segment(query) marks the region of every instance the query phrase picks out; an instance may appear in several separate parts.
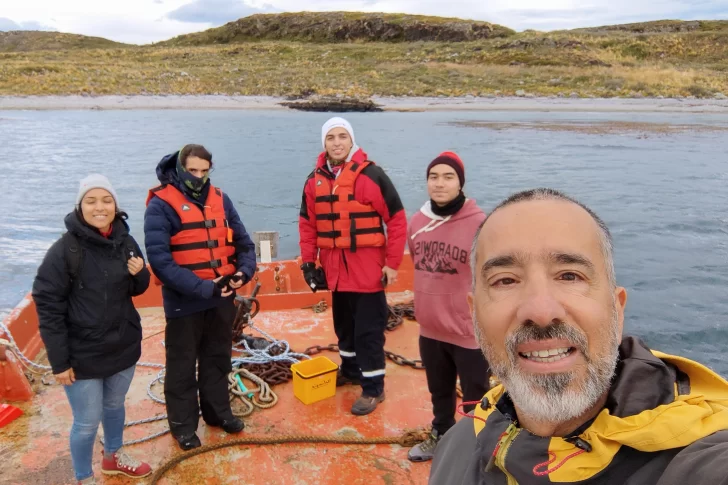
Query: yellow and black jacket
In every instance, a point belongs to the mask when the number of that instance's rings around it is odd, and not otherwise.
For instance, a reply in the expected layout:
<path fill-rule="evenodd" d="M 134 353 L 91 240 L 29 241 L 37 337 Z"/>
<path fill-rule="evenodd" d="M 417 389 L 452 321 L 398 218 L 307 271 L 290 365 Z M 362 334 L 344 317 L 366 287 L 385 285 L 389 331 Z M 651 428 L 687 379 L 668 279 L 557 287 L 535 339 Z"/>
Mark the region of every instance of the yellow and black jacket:
<path fill-rule="evenodd" d="M 517 426 L 514 406 L 501 385 L 488 392 L 482 406 L 476 406 L 475 414 L 486 421 L 464 418 L 443 437 L 437 448 L 430 475 L 429 485 L 543 485 L 557 483 L 600 485 L 728 485 L 728 382 L 701 364 L 683 358 L 652 351 L 636 338 L 626 336 L 620 347 L 620 358 L 606 405 L 599 415 L 566 437 L 545 438 L 536 436 Z"/>

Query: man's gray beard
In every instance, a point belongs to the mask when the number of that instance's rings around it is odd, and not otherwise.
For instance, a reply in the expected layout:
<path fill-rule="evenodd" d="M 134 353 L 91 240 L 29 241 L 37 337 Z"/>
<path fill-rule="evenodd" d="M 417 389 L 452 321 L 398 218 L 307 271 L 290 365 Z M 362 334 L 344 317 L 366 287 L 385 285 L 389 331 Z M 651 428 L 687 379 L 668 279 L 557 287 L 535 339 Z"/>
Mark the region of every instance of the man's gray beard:
<path fill-rule="evenodd" d="M 586 336 L 574 327 L 561 322 L 542 328 L 532 325 L 524 325 L 506 338 L 506 350 L 509 359 L 505 362 L 498 362 L 495 357 L 496 353 L 492 345 L 484 339 L 474 314 L 473 318 L 476 337 L 493 373 L 501 382 L 520 413 L 524 413 L 536 421 L 551 423 L 563 423 L 583 415 L 609 390 L 618 359 L 619 333 L 618 316 L 615 310 L 610 328 L 605 328 L 603 337 L 608 339 L 608 353 L 600 357 L 592 357 L 589 353 Z M 540 334 L 542 339 L 548 338 L 561 339 L 571 342 L 573 347 L 580 351 L 586 360 L 587 371 L 583 383 L 574 382 L 578 377 L 577 370 L 550 374 L 532 374 L 523 371 L 517 364 L 518 355 L 515 349 L 524 341 L 531 340 L 534 334 Z"/>

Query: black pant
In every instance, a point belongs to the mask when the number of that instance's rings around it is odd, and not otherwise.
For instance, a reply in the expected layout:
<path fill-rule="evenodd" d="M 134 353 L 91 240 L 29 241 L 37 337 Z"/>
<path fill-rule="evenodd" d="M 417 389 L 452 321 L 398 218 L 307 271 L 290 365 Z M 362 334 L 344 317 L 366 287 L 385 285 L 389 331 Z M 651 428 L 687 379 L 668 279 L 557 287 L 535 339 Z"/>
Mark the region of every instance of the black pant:
<path fill-rule="evenodd" d="M 166 364 L 166 373 L 164 387 L 169 427 L 174 436 L 188 435 L 196 431 L 198 424 L 200 407 L 205 422 L 211 425 L 219 425 L 225 420 L 231 420 L 233 417 L 230 405 L 227 376 L 232 370 L 231 360 L 232 350 L 232 326 L 236 311 L 233 300 L 229 298 L 220 303 L 217 307 L 179 318 L 168 318 L 165 330 Z M 198 377 L 195 367 L 199 358 Z M 200 406 L 196 397 L 199 389 Z"/>
<path fill-rule="evenodd" d="M 421 358 L 425 367 L 427 382 L 432 401 L 434 418 L 431 425 L 439 434 L 443 434 L 455 425 L 456 399 L 456 378 L 460 376 L 460 382 L 463 393 L 463 401 L 480 401 L 489 388 L 490 368 L 480 349 L 468 349 L 452 344 L 420 336 L 419 343 Z M 463 406 L 465 412 L 471 411 L 475 406 Z"/>
<path fill-rule="evenodd" d="M 384 351 L 385 338 L 384 334 L 388 317 L 388 307 L 384 291 L 373 293 L 339 292 L 335 290 L 332 294 L 332 308 L 334 327 L 337 336 L 342 362 L 341 370 L 345 376 L 359 378 L 362 386 L 363 394 L 370 397 L 380 396 L 384 389 L 385 358 Z"/>

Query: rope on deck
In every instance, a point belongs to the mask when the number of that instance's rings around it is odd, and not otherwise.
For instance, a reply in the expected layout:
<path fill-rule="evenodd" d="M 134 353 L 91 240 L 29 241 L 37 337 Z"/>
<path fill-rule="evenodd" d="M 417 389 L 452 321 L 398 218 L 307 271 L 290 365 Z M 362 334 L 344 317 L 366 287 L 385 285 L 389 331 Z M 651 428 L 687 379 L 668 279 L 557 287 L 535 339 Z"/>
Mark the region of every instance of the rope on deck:
<path fill-rule="evenodd" d="M 430 430 L 426 428 L 419 428 L 406 431 L 401 436 L 380 437 L 351 437 L 304 435 L 258 436 L 251 436 L 205 445 L 181 454 L 171 459 L 158 468 L 157 468 L 150 481 L 150 485 L 156 485 L 167 472 L 182 462 L 195 456 L 227 447 L 251 445 L 272 445 L 308 443 L 313 444 L 326 443 L 324 444 L 363 445 L 397 444 L 403 447 L 412 447 L 428 438 Z"/>
<path fill-rule="evenodd" d="M 247 353 L 247 357 L 236 357 L 232 359 L 233 371 L 229 375 L 229 389 L 232 399 L 238 398 L 245 407 L 243 413 L 235 413 L 236 416 L 244 417 L 250 415 L 256 406 L 262 409 L 269 408 L 275 405 L 278 399 L 262 375 L 253 374 L 242 367 L 261 366 L 272 363 L 295 363 L 305 359 L 311 359 L 310 355 L 326 350 L 338 351 L 334 344 L 324 347 L 315 346 L 308 349 L 303 353 L 292 352 L 287 341 L 276 339 L 261 329 L 253 325 L 249 307 L 243 310 L 246 322 L 244 326 L 261 333 L 269 343 L 262 349 L 251 348 L 247 340 L 243 339 L 232 347 L 235 351 Z M 52 373 L 52 368 L 32 361 L 23 354 L 6 325 L 0 322 L 0 328 L 8 338 L 0 340 L 0 344 L 5 346 L 18 357 L 23 364 L 31 373 L 42 374 L 44 378 Z M 391 331 L 403 323 L 403 317 L 414 318 L 413 303 L 389 306 L 389 317 L 386 330 Z M 144 362 L 137 362 L 136 366 L 160 369 L 159 374 L 147 385 L 147 394 L 154 403 L 166 405 L 165 400 L 155 395 L 151 388 L 158 382 L 163 384 L 167 366 L 163 364 Z M 417 369 L 424 369 L 420 360 L 410 360 L 385 350 L 385 355 L 399 365 L 408 365 Z M 235 381 L 235 374 L 242 374 L 249 380 L 259 385 L 246 393 L 240 391 Z M 125 423 L 125 428 L 168 419 L 166 414 L 160 414 L 152 417 Z M 170 432 L 169 428 L 139 439 L 124 442 L 123 447 L 145 442 L 164 435 Z M 251 397 L 249 393 L 259 393 L 259 398 Z M 322 310 L 314 305 L 314 313 Z M 99 436 L 99 441 L 104 444 L 103 436 Z M 268 369 L 274 373 L 277 369 Z M 327 439 L 330 437 L 317 437 Z"/>
<path fill-rule="evenodd" d="M 250 347 L 247 340 L 243 339 L 233 346 L 233 350 L 248 353 L 247 357 L 234 357 L 232 360 L 234 366 L 238 365 L 253 364 L 265 364 L 271 362 L 282 362 L 297 363 L 304 359 L 311 359 L 308 355 L 291 351 L 289 343 L 285 340 L 277 340 L 267 333 L 253 324 L 252 319 L 247 322 L 246 326 L 258 332 L 270 342 L 264 349 L 254 349 Z M 242 342 L 243 348 L 239 347 Z"/>
<path fill-rule="evenodd" d="M 273 407 L 278 401 L 278 396 L 272 390 L 267 382 L 251 372 L 243 368 L 234 368 L 232 372 L 228 374 L 229 389 L 231 401 L 237 398 L 242 404 L 244 408 L 241 412 L 233 412 L 234 416 L 241 417 L 249 416 L 256 408 L 265 409 Z M 165 366 L 161 364 L 139 362 L 136 366 L 143 366 L 162 369 L 155 378 L 149 384 L 147 388 L 147 395 L 158 404 L 166 405 L 165 401 L 155 395 L 152 391 L 152 386 L 158 382 L 164 383 Z M 148 441 L 162 436 L 170 432 L 169 427 L 159 432 L 134 440 L 124 442 L 122 446 L 130 446 Z M 125 428 L 168 419 L 168 414 L 161 414 L 152 417 L 125 423 Z M 247 388 L 245 393 L 240 389 L 235 378 L 237 374 L 258 386 Z M 103 436 L 99 436 L 100 444 L 104 444 Z"/>

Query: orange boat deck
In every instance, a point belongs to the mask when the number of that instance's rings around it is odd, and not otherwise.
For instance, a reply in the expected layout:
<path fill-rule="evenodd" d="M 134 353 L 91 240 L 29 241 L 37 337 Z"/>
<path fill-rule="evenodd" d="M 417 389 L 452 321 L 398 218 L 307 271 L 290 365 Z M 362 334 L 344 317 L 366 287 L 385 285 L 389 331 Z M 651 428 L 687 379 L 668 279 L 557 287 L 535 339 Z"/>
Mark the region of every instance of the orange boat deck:
<path fill-rule="evenodd" d="M 165 474 L 160 484 L 323 484 L 427 484 L 430 464 L 407 461 L 407 448 L 396 445 L 285 444 L 228 447 L 190 458 Z M 397 365 L 388 360 L 385 387 L 388 396 L 372 415 L 357 417 L 348 412 L 361 390 L 355 386 L 338 387 L 335 396 L 306 406 L 294 396 L 292 382 L 272 387 L 280 399 L 272 409 L 257 409 L 245 419 L 246 429 L 240 436 L 318 435 L 325 436 L 396 437 L 408 430 L 428 425 L 433 417 L 424 371 Z M 35 382 L 32 400 L 12 403 L 25 411 L 22 416 L 0 430 L 0 465 L 3 484 L 74 484 L 68 440 L 72 418 L 63 388 L 55 384 L 48 386 Z M 335 343 L 330 308 L 321 314 L 304 307 L 326 298 L 330 304 L 330 294 L 307 292 L 296 260 L 260 265 L 258 276 L 262 285 L 259 297 L 262 310 L 253 323 L 276 338 L 287 340 L 293 350 L 301 351 L 311 346 Z M 164 316 L 160 307 L 159 288 L 152 288 L 136 302 L 143 320 L 144 336 L 141 362 L 164 364 Z M 126 402 L 127 422 L 164 414 L 166 408 L 147 397 L 147 387 L 160 370 L 149 367 L 138 367 Z M 168 433 L 150 441 L 128 447 L 131 453 L 149 462 L 155 469 L 181 452 Z M 417 323 L 406 319 L 401 326 L 387 333 L 386 349 L 412 359 L 419 358 Z M 399 283 L 387 292 L 391 304 L 411 301 L 411 263 L 406 256 Z M 128 428 L 125 432 L 125 441 L 141 438 L 168 428 L 164 420 Z M 201 419 L 198 434 L 204 444 L 235 439 L 218 428 L 208 428 Z M 97 442 L 94 461 L 97 482 L 107 484 L 129 483 L 129 479 L 103 476 L 100 472 L 101 445 Z M 26 328 L 35 312 L 32 303 L 11 316 L 10 324 L 24 321 Z M 339 355 L 327 351 L 326 356 L 339 364 Z M 163 398 L 161 384 L 153 389 Z M 248 285 L 240 294 L 251 293 Z M 133 483 L 150 483 L 148 478 Z"/>

